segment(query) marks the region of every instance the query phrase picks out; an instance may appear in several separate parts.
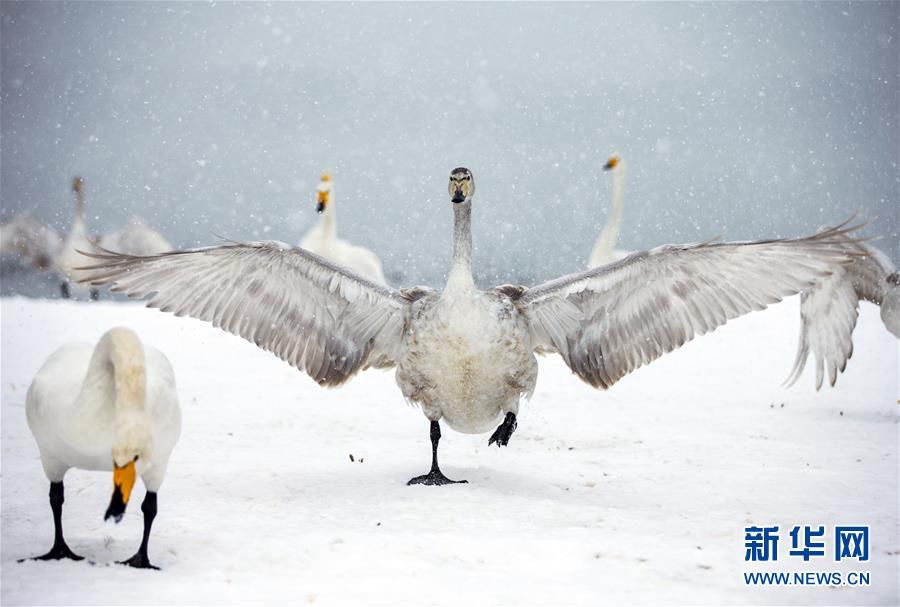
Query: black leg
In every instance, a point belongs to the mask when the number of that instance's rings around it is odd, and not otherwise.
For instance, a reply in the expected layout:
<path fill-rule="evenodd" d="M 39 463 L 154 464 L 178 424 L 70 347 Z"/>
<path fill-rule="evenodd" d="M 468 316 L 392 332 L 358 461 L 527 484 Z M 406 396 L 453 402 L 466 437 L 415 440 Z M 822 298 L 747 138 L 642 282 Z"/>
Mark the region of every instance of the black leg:
<path fill-rule="evenodd" d="M 511 412 L 508 412 L 505 417 L 504 421 L 498 427 L 489 439 L 489 445 L 496 443 L 498 447 L 506 446 L 517 427 L 517 419 L 515 414 Z"/>
<path fill-rule="evenodd" d="M 408 485 L 418 484 L 433 485 L 440 485 L 460 483 L 467 483 L 467 480 L 455 481 L 447 478 L 440 470 L 438 465 L 437 450 L 439 441 L 441 437 L 439 422 L 431 420 L 430 435 L 432 446 L 432 464 L 430 473 L 413 478 L 408 481 Z"/>
<path fill-rule="evenodd" d="M 64 540 L 61 517 L 64 500 L 64 490 L 63 481 L 59 482 L 51 482 L 50 487 L 49 499 L 54 518 L 55 532 L 54 542 L 53 546 L 49 552 L 41 556 L 35 558 L 35 560 L 57 560 L 66 558 L 78 561 L 84 558 L 73 553 Z"/>
<path fill-rule="evenodd" d="M 90 289 L 90 300 L 93 301 L 98 301 L 99 299 L 99 293 L 98 289 L 94 288 Z"/>
<path fill-rule="evenodd" d="M 61 285 L 61 295 L 63 299 L 70 299 L 71 297 L 69 286 L 67 282 L 62 282 Z"/>
<path fill-rule="evenodd" d="M 142 504 L 141 509 L 144 515 L 144 524 L 142 541 L 136 554 L 127 560 L 119 563 L 137 568 L 160 569 L 151 564 L 147 553 L 149 537 L 153 521 L 157 513 L 157 493 L 148 491 Z"/>

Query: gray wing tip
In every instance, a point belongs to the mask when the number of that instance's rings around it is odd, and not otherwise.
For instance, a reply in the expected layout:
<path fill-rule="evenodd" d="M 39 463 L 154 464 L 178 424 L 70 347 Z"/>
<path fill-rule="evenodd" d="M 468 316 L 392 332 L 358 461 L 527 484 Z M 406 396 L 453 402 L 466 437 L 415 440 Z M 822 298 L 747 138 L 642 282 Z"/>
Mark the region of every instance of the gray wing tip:
<path fill-rule="evenodd" d="M 812 235 L 798 240 L 806 240 L 825 241 L 836 240 L 841 243 L 853 244 L 866 242 L 872 240 L 872 237 L 864 236 L 851 236 L 854 232 L 858 232 L 872 224 L 872 221 L 861 220 L 857 222 L 858 210 L 842 222 L 835 226 L 823 229 Z"/>

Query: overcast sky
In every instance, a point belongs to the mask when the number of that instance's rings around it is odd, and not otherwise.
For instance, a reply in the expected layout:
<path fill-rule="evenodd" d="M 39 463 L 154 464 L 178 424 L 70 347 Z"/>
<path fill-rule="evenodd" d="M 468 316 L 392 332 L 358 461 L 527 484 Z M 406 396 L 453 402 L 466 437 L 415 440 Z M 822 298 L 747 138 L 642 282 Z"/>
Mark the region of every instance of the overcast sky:
<path fill-rule="evenodd" d="M 449 257 L 451 218 L 445 183 L 450 169 L 463 164 L 475 172 L 475 264 L 482 284 L 545 279 L 583 268 L 608 209 L 610 178 L 599 169 L 611 151 L 620 151 L 627 163 L 626 207 L 620 248 L 636 249 L 721 236 L 732 239 L 801 235 L 860 211 L 878 222 L 869 229 L 896 260 L 900 214 L 898 42 L 899 3 L 349 4 L 2 2 L 1 194 L 3 219 L 27 209 L 62 231 L 70 226 L 73 206 L 68 184 L 76 173 L 86 179 L 90 228 L 100 234 L 137 213 L 181 247 L 214 243 L 217 234 L 236 239 L 272 238 L 296 243 L 316 220 L 313 190 L 323 169 L 333 173 L 340 235 L 381 254 L 389 279 L 436 284 L 444 278 Z"/>

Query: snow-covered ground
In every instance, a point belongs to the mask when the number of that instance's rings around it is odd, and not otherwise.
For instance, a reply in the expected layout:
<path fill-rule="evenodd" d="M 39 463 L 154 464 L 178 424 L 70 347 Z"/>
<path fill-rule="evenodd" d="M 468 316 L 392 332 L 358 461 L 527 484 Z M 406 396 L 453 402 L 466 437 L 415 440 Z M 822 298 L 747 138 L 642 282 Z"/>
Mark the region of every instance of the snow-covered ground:
<path fill-rule="evenodd" d="M 405 486 L 407 478 L 427 471 L 430 455 L 427 422 L 420 412 L 405 405 L 390 372 L 368 371 L 341 389 L 327 391 L 278 359 L 199 321 L 180 319 L 131 304 L 54 302 L 9 298 L 2 305 L 2 604 L 258 603 L 427 605 L 474 604 L 898 604 L 898 368 L 898 342 L 883 329 L 874 307 L 863 304 L 854 356 L 836 388 L 815 393 L 810 369 L 792 390 L 779 387 L 791 366 L 799 320 L 797 298 L 738 320 L 625 378 L 609 392 L 597 392 L 573 377 L 557 357 L 544 358 L 535 397 L 522 407 L 518 430 L 505 450 L 487 446 L 488 435 L 461 435 L 445 429 L 441 447 L 442 466 L 450 478 L 467 478 L 470 484 L 444 487 Z M 160 494 L 149 554 L 162 571 L 139 571 L 106 563 L 131 556 L 140 540 L 142 487 L 137 488 L 121 525 L 102 522 L 112 485 L 108 474 L 73 471 L 66 477 L 65 530 L 71 548 L 98 563 L 16 561 L 48 550 L 53 538 L 47 486 L 23 410 L 28 382 L 45 357 L 64 341 L 93 340 L 113 325 L 127 325 L 168 354 L 176 370 L 184 416 L 183 433 Z M 870 571 L 871 587 L 747 587 L 742 571 Z M 832 526 L 870 524 L 870 561 L 835 563 L 830 555 Z M 779 561 L 756 566 L 744 562 L 744 527 L 780 525 Z M 787 555 L 792 525 L 826 525 L 829 556 L 808 562 Z"/>

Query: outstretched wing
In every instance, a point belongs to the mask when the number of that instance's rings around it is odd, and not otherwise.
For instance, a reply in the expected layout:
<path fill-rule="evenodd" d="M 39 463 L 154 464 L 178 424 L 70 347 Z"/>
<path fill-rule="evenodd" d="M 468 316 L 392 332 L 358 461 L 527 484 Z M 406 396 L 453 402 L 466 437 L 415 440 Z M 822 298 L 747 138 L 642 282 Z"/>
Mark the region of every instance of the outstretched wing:
<path fill-rule="evenodd" d="M 338 386 L 360 369 L 376 363 L 381 367 L 395 362 L 409 303 L 398 291 L 369 281 L 308 251 L 275 241 L 239 243 L 145 256 L 126 255 L 103 249 L 85 254 L 99 262 L 86 268 L 84 281 L 97 285 L 112 283 L 112 289 L 134 298 L 152 297 L 147 305 L 181 316 L 188 316 L 211 322 L 215 326 L 242 337 L 307 373 L 321 385 Z"/>
<path fill-rule="evenodd" d="M 801 295 L 801 325 L 796 358 L 791 372 L 785 383 L 786 387 L 793 385 L 801 376 L 811 350 L 815 358 L 816 390 L 821 389 L 827 371 L 830 384 L 835 385 L 839 373 L 844 371 L 853 351 L 852 335 L 858 319 L 859 300 L 863 299 L 879 305 L 882 301 L 886 277 L 893 269 L 889 260 L 877 249 L 847 240 L 846 246 L 849 250 L 862 255 L 849 264 L 837 269 L 830 275 L 825 277 Z"/>
<path fill-rule="evenodd" d="M 553 280 L 527 291 L 518 302 L 530 319 L 535 348 L 556 350 L 575 373 L 595 387 L 607 388 L 627 374 L 736 317 L 757 310 L 806 289 L 853 257 L 846 249 L 848 228 L 843 226 L 805 238 L 728 243 L 707 242 L 680 246 L 666 246 L 634 254 L 613 264 Z"/>

